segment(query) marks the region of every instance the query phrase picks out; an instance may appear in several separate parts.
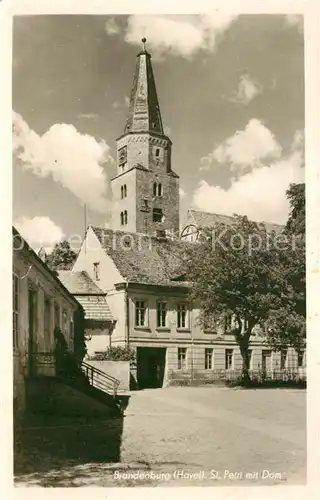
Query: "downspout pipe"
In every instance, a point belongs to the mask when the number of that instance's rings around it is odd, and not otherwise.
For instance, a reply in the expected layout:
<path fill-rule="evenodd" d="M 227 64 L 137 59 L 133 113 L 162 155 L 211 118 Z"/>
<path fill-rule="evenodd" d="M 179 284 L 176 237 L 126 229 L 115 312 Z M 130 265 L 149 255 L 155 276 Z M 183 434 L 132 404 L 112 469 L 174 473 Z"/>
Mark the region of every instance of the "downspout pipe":
<path fill-rule="evenodd" d="M 129 305 L 128 286 L 128 280 L 126 281 L 125 296 L 125 339 L 126 347 L 129 347 L 130 341 L 130 330 L 129 311 Z"/>

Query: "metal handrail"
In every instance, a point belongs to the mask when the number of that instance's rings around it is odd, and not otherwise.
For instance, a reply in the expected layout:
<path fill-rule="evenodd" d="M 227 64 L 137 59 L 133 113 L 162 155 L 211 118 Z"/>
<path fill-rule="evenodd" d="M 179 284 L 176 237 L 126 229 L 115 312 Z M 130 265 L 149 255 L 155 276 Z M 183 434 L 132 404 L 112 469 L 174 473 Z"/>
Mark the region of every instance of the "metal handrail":
<path fill-rule="evenodd" d="M 82 364 L 83 367 L 87 367 L 91 369 L 94 369 L 95 372 L 100 374 L 105 377 L 115 382 L 118 382 L 120 385 L 120 381 L 116 378 L 95 367 L 92 365 L 83 361 Z"/>
<path fill-rule="evenodd" d="M 114 377 L 85 362 L 82 362 L 81 367 L 82 371 L 86 374 L 89 380 L 90 385 L 104 391 L 105 392 L 109 393 L 110 390 L 112 390 L 114 398 L 117 394 L 117 390 L 120 384 L 120 381 Z"/>

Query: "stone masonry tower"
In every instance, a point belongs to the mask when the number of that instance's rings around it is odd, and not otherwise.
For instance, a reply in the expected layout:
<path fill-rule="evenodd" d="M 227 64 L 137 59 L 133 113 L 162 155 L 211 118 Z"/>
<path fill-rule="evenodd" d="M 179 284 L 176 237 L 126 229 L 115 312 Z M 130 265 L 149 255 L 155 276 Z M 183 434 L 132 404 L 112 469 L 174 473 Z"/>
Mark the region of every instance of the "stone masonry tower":
<path fill-rule="evenodd" d="M 129 111 L 124 132 L 117 140 L 117 174 L 111 181 L 113 199 L 112 224 L 112 229 L 162 236 L 169 233 L 179 235 L 179 176 L 171 170 L 171 141 L 164 133 L 150 55 L 145 48 L 146 39 L 142 38 L 143 49 L 137 56 L 133 85 L 131 94 Z"/>

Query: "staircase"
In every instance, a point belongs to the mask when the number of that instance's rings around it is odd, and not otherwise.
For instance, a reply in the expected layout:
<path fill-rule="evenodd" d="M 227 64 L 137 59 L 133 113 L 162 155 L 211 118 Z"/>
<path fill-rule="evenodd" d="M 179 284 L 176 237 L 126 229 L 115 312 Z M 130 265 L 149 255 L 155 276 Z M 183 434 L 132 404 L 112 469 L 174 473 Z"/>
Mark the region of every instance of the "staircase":
<path fill-rule="evenodd" d="M 88 381 L 91 386 L 103 392 L 112 395 L 115 399 L 117 395 L 117 390 L 121 382 L 113 376 L 109 375 L 93 366 L 85 362 L 82 362 L 81 369 Z"/>
<path fill-rule="evenodd" d="M 28 406 L 32 412 L 52 414 L 77 415 L 121 416 L 123 408 L 123 397 L 117 395 L 117 390 L 120 384 L 119 380 L 84 362 L 79 366 L 71 352 L 64 351 L 62 356 L 57 360 L 53 354 L 50 358 L 50 367 L 46 360 L 45 370 L 39 360 L 39 353 L 33 356 L 35 361 L 33 374 L 28 377 Z"/>

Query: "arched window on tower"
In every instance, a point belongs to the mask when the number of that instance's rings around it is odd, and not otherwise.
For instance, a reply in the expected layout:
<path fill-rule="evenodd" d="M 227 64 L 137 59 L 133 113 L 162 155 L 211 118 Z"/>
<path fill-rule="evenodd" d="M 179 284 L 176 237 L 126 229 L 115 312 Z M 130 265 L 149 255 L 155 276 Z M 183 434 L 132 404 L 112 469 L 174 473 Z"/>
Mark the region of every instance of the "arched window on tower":
<path fill-rule="evenodd" d="M 158 196 L 162 196 L 162 185 L 160 182 L 157 187 L 157 194 Z"/>
<path fill-rule="evenodd" d="M 126 183 L 123 187 L 123 197 L 127 197 L 127 188 Z"/>
<path fill-rule="evenodd" d="M 124 195 L 124 189 L 122 185 L 121 187 L 121 199 L 123 199 Z"/>
<path fill-rule="evenodd" d="M 121 212 L 120 217 L 120 221 L 121 225 L 124 225 L 124 216 L 123 212 Z"/>
<path fill-rule="evenodd" d="M 153 185 L 153 195 L 156 196 L 157 196 L 157 185 L 156 181 Z"/>
<path fill-rule="evenodd" d="M 124 213 L 124 225 L 126 225 L 128 221 L 127 212 L 127 210 L 125 210 Z"/>

